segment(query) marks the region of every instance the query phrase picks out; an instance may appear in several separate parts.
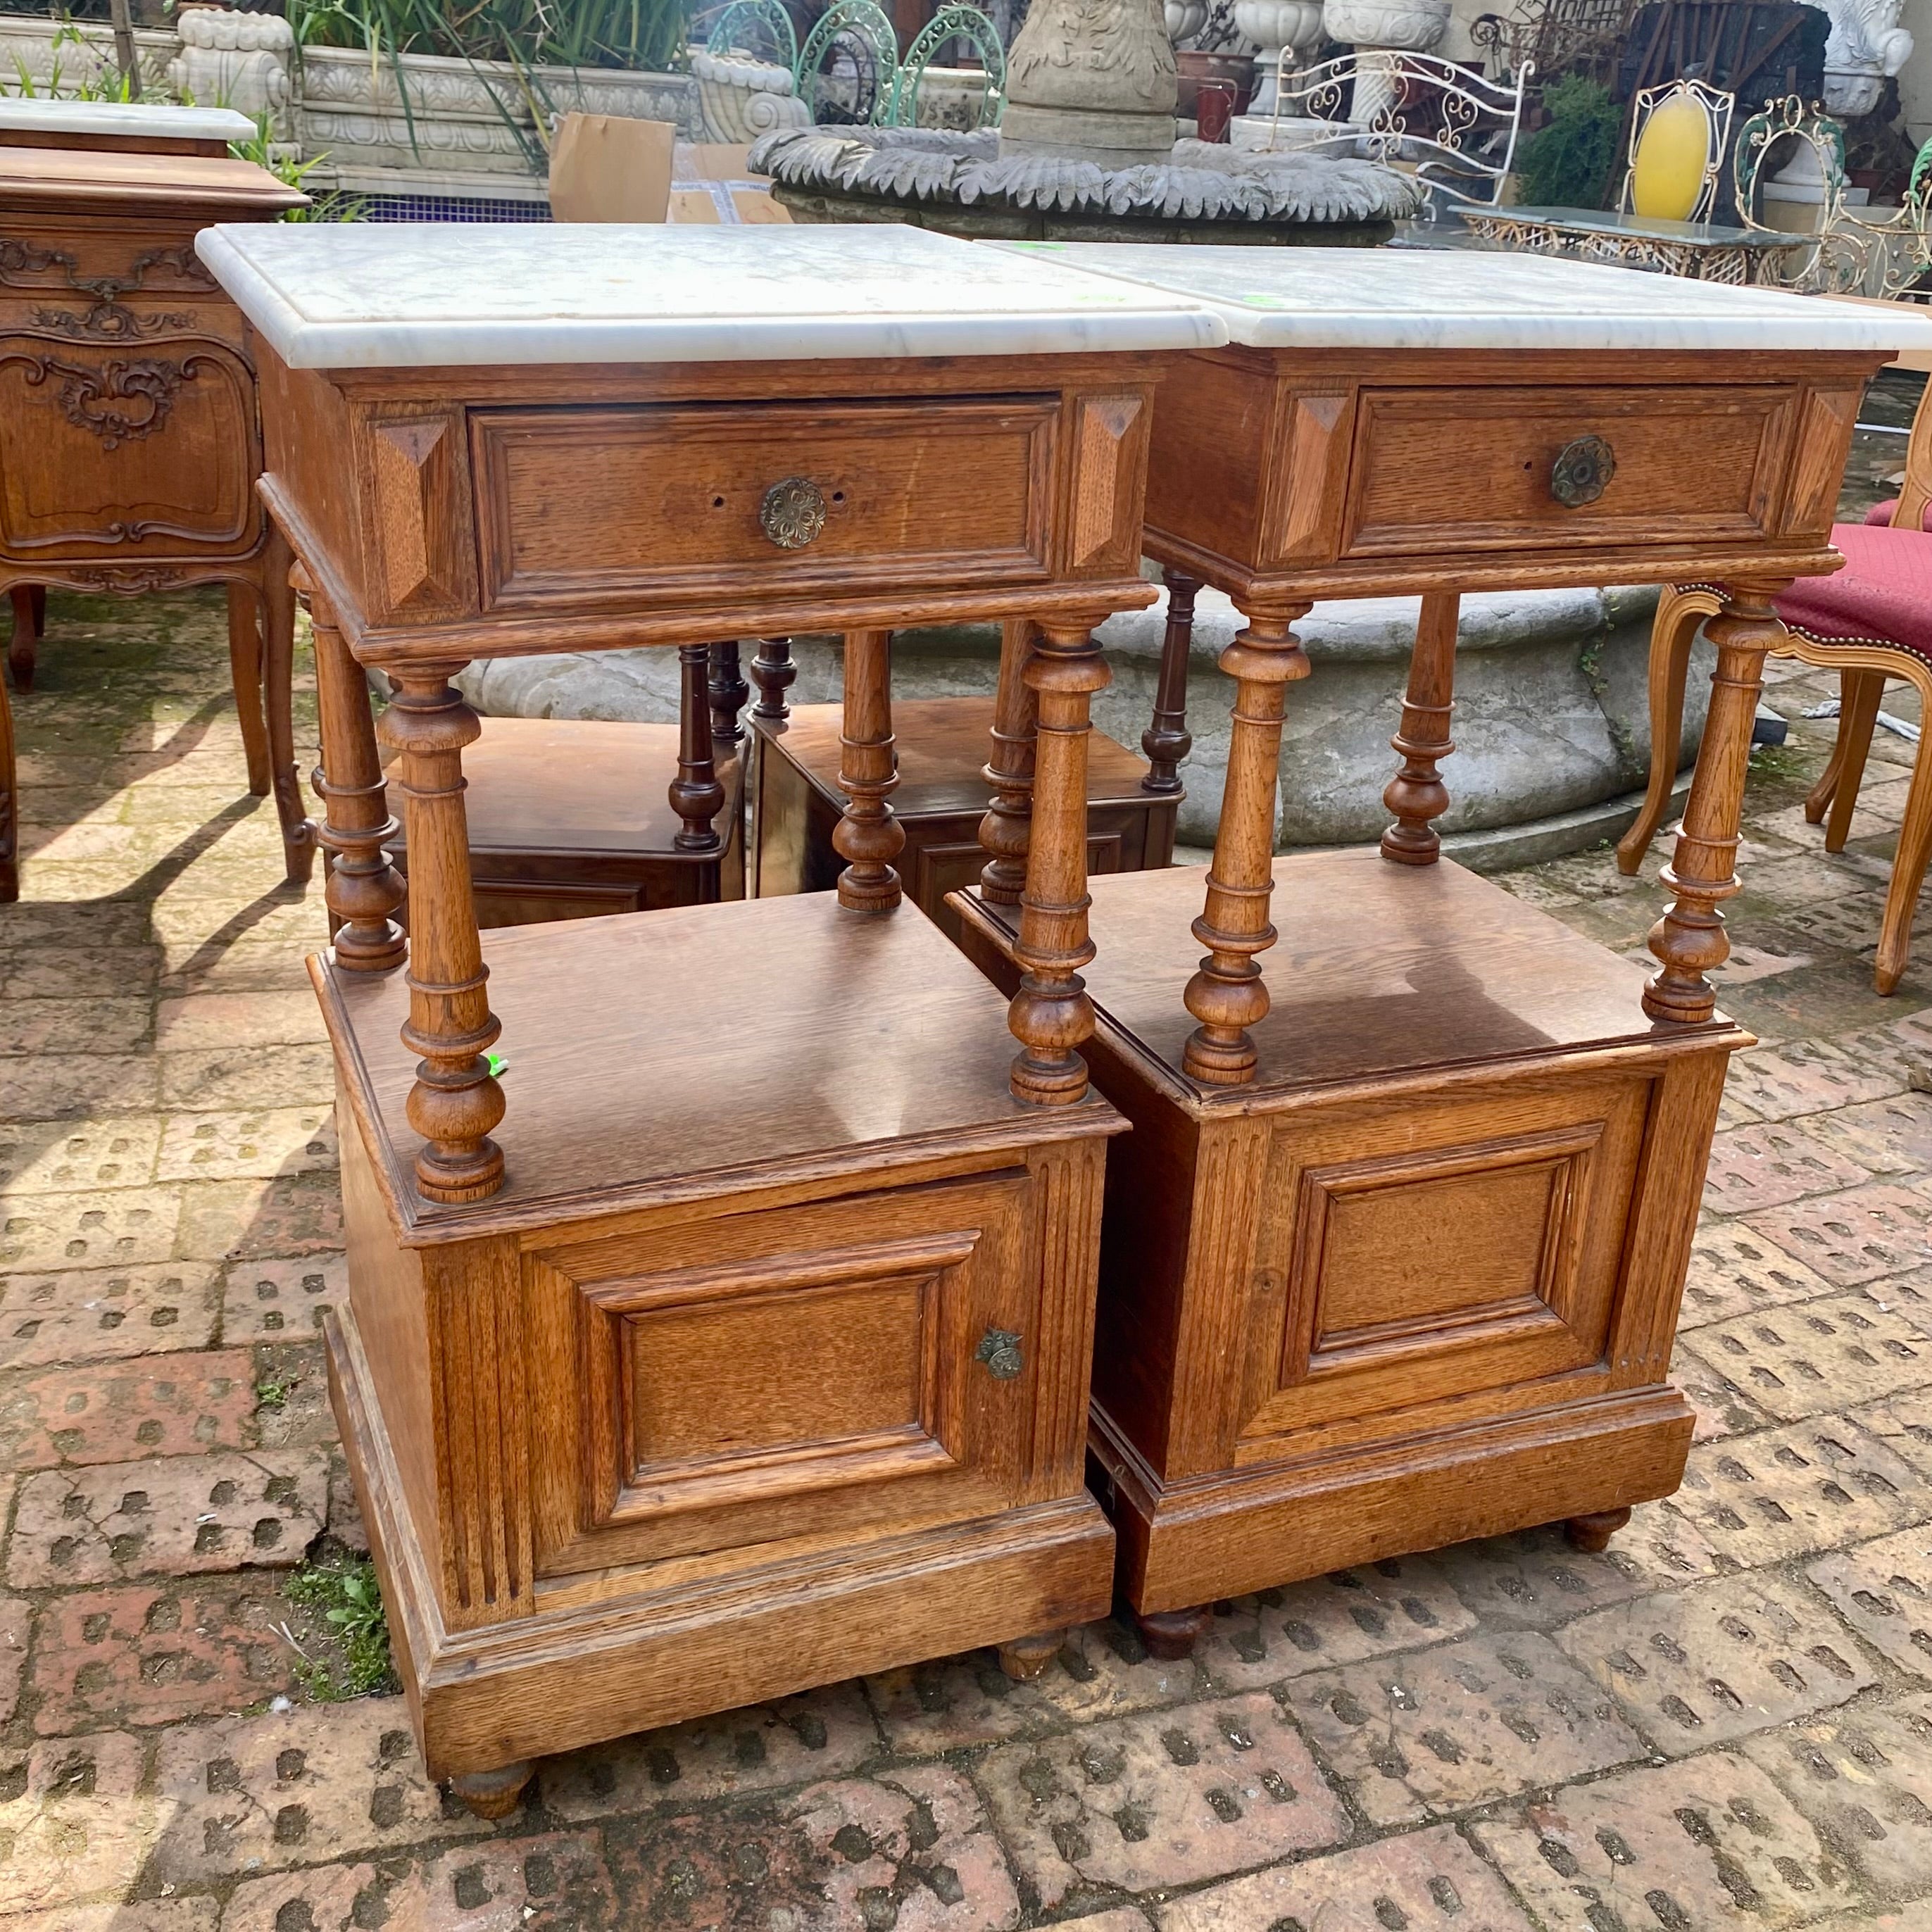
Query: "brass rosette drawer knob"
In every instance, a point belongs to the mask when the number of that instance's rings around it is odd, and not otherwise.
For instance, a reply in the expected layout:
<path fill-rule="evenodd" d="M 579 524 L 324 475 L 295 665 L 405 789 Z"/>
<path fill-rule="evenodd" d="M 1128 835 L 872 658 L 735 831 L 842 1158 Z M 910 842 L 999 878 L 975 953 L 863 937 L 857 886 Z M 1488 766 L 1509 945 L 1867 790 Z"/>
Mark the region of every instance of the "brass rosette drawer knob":
<path fill-rule="evenodd" d="M 1602 436 L 1592 434 L 1573 440 L 1558 452 L 1552 466 L 1550 484 L 1551 494 L 1558 503 L 1574 510 L 1599 500 L 1616 473 L 1616 458 L 1611 444 Z"/>
<path fill-rule="evenodd" d="M 772 484 L 766 491 L 760 505 L 759 522 L 765 536 L 774 545 L 785 550 L 801 550 L 814 541 L 824 530 L 826 512 L 826 499 L 820 488 L 807 478 L 794 476 Z"/>

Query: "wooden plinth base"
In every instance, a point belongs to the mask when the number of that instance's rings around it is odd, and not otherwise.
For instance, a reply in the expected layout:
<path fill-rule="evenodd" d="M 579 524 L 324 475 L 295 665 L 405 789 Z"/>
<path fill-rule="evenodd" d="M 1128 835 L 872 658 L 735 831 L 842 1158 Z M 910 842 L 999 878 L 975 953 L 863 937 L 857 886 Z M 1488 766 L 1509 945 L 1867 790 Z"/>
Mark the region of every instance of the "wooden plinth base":
<path fill-rule="evenodd" d="M 1094 1081 L 1135 1126 L 1110 1156 L 1090 1436 L 1100 1490 L 1120 1534 L 1122 1588 L 1138 1612 L 1166 1613 L 1345 1565 L 1536 1523 L 1610 1514 L 1677 1486 L 1694 1417 L 1664 1377 L 1726 1059 L 1750 1037 L 1721 1017 L 1699 1027 L 1654 1027 L 1641 1012 L 1642 972 L 1453 864 L 1396 867 L 1372 852 L 1318 853 L 1276 862 L 1274 907 L 1283 940 L 1265 959 L 1274 1006 L 1256 1032 L 1258 1076 L 1238 1089 L 1198 1085 L 1181 1072 L 1202 874 L 1178 870 L 1095 882 Z M 997 981 L 1011 982 L 1008 912 L 958 895 L 967 950 Z"/>
<path fill-rule="evenodd" d="M 1104 1616 L 1110 1600 L 1114 1538 L 1104 1515 L 1087 1495 L 845 1550 L 755 1567 L 622 1600 L 542 1613 L 484 1630 L 452 1631 L 441 1617 L 427 1552 L 402 1509 L 394 1448 L 383 1432 L 352 1315 L 326 1321 L 332 1399 L 382 1578 L 395 1656 L 427 1766 L 438 1779 L 483 1771 L 883 1669 L 1012 1639 L 1017 1631 Z"/>
<path fill-rule="evenodd" d="M 867 916 L 819 894 L 530 926 L 484 935 L 492 1007 L 502 1022 L 505 1187 L 482 1202 L 436 1207 L 413 1195 L 402 981 L 312 963 L 336 1055 L 350 1264 L 350 1305 L 328 1332 L 332 1395 L 392 1614 L 398 1664 L 433 1774 L 481 1773 L 628 1732 L 981 1645 L 1007 1645 L 1024 1664 L 1041 1634 L 1105 1613 L 1112 1598 L 1113 1534 L 1082 1484 L 1104 1154 L 1121 1121 L 1103 1100 L 1040 1109 L 1011 1100 L 1006 1004 L 915 909 Z"/>
<path fill-rule="evenodd" d="M 482 718 L 482 736 L 464 752 L 465 800 L 478 924 L 485 928 L 712 902 L 743 896 L 742 769 L 735 756 L 718 757 L 715 770 L 724 802 L 712 820 L 718 842 L 710 850 L 683 849 L 676 842 L 684 826 L 668 802 L 668 788 L 678 772 L 679 728 L 674 724 L 494 717 Z M 400 836 L 388 849 L 392 864 L 406 875 L 406 845 Z"/>
<path fill-rule="evenodd" d="M 987 859 L 978 836 L 991 793 L 984 772 L 994 710 L 991 698 L 963 697 L 897 702 L 892 710 L 900 782 L 891 796 L 893 815 L 905 831 L 906 844 L 896 863 L 908 896 L 951 938 L 958 938 L 957 917 L 945 904 L 948 893 L 975 885 Z M 753 891 L 763 896 L 830 890 L 844 864 L 831 841 L 845 802 L 838 785 L 843 707 L 824 704 L 797 707 L 781 728 L 754 718 L 758 745 Z M 1143 790 L 1148 763 L 1097 730 L 1088 737 L 1088 872 L 1090 875 L 1166 867 L 1172 861 L 1180 794 L 1156 796 Z"/>

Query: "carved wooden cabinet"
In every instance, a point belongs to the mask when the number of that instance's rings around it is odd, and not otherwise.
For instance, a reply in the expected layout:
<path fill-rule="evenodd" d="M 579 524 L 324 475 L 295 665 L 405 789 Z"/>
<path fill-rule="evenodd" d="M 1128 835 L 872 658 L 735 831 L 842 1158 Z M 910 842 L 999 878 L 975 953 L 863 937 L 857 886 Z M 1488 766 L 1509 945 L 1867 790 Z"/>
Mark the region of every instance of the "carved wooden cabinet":
<path fill-rule="evenodd" d="M 1109 1160 L 1091 1442 L 1100 1489 L 1121 1537 L 1123 1583 L 1155 1645 L 1184 1650 L 1214 1598 L 1394 1553 L 1558 1518 L 1597 1549 L 1637 1503 L 1677 1486 L 1694 1420 L 1666 1371 L 1727 1055 L 1750 1038 L 1718 1012 L 1706 971 L 1721 963 L 1742 789 L 1774 591 L 1792 577 L 1834 568 L 1829 527 L 1862 386 L 1896 343 L 1932 332 L 1912 319 L 1528 257 L 1102 248 L 1052 253 L 1219 303 L 1234 341 L 1181 359 L 1157 402 L 1144 546 L 1178 579 L 1224 589 L 1247 620 L 1220 662 L 1238 685 L 1223 813 L 1210 871 L 1094 881 L 1094 1079 L 1134 1126 Z M 1724 598 L 1710 716 L 1652 946 L 1652 980 L 1438 856 L 1459 593 L 1462 589 L 1706 580 Z M 1424 592 L 1381 852 L 1272 856 L 1273 797 L 1287 694 L 1311 669 L 1292 628 L 1316 598 Z M 1010 982 L 1011 910 L 982 892 L 956 897 L 974 956 Z"/>
<path fill-rule="evenodd" d="M 289 708 L 293 616 L 288 554 L 255 494 L 262 458 L 254 346 L 241 315 L 195 256 L 196 234 L 214 222 L 269 221 L 306 200 L 254 164 L 214 155 L 110 146 L 34 148 L 0 143 L 0 586 L 12 592 L 15 628 L 9 658 L 17 684 L 32 680 L 44 586 L 128 594 L 213 582 L 230 586 L 231 655 L 252 790 L 275 795 L 291 878 L 306 877 L 314 851 L 296 786 Z M 15 896 L 14 766 L 0 759 L 0 898 Z"/>
<path fill-rule="evenodd" d="M 1103 1155 L 1120 1117 L 1086 1088 L 1083 996 L 1086 706 L 1106 675 L 1090 632 L 1106 614 L 1152 600 L 1137 568 L 1147 440 L 1161 348 L 1219 339 L 1198 306 L 1029 268 L 914 230 L 662 229 L 218 231 L 203 254 L 265 335 L 266 496 L 297 554 L 315 617 L 334 946 L 311 965 L 336 1054 L 350 1246 L 350 1305 L 328 1332 L 332 1388 L 428 1764 L 482 1810 L 508 1807 L 538 1754 L 958 1648 L 994 1642 L 1016 1673 L 1042 1666 L 1059 1626 L 1111 1600 L 1113 1537 L 1082 1482 Z M 847 634 L 838 890 L 477 933 L 462 772 L 478 724 L 448 681 L 471 658 L 661 643 L 704 658 L 707 639 L 832 629 Z M 1019 613 L 1036 625 L 1042 748 L 1021 932 L 1028 986 L 1010 1008 L 899 893 L 889 627 Z M 382 721 L 407 824 L 410 936 L 405 973 L 386 796 L 362 672 L 374 664 L 394 687 Z"/>

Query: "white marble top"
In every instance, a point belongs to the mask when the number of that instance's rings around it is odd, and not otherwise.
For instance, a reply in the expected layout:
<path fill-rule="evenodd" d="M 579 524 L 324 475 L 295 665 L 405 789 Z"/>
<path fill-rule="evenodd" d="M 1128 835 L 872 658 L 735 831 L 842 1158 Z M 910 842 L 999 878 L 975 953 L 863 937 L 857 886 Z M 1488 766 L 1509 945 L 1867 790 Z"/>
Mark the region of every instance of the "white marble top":
<path fill-rule="evenodd" d="M 1891 350 L 1932 347 L 1932 319 L 1906 305 L 1868 306 L 1550 257 L 1461 250 L 1321 248 L 1019 242 L 992 244 L 989 250 L 1105 273 L 1198 298 L 1220 310 L 1235 343 L 1262 347 L 1806 350 Z"/>
<path fill-rule="evenodd" d="M 1094 277 L 908 226 L 265 224 L 214 226 L 197 236 L 200 256 L 285 362 L 307 368 L 874 358 L 1219 346 L 1228 336 L 1217 314 L 1201 304 L 1111 277 Z"/>
<path fill-rule="evenodd" d="M 110 102 L 53 98 L 0 97 L 0 128 L 38 133 L 58 133 L 116 137 L 232 142 L 251 140 L 257 132 L 256 124 L 246 116 L 228 109 L 190 107 L 158 104 Z"/>

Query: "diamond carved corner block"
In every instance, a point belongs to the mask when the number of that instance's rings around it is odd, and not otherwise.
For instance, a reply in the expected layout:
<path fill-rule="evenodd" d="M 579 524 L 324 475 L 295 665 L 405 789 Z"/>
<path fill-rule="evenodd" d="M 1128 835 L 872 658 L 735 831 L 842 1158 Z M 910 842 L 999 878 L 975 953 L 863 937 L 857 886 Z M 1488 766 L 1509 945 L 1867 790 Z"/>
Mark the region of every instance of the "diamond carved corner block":
<path fill-rule="evenodd" d="M 369 424 L 370 478 L 383 598 L 390 612 L 423 617 L 440 611 L 468 609 L 475 596 L 462 562 L 464 510 L 459 491 L 464 486 L 458 426 L 454 418 L 429 416 L 375 421 Z"/>
<path fill-rule="evenodd" d="M 1138 543 L 1141 478 L 1144 473 L 1149 429 L 1148 413 L 1138 396 L 1080 398 L 1075 441 L 1076 469 L 1070 540 L 1070 562 L 1076 570 L 1132 566 Z"/>

